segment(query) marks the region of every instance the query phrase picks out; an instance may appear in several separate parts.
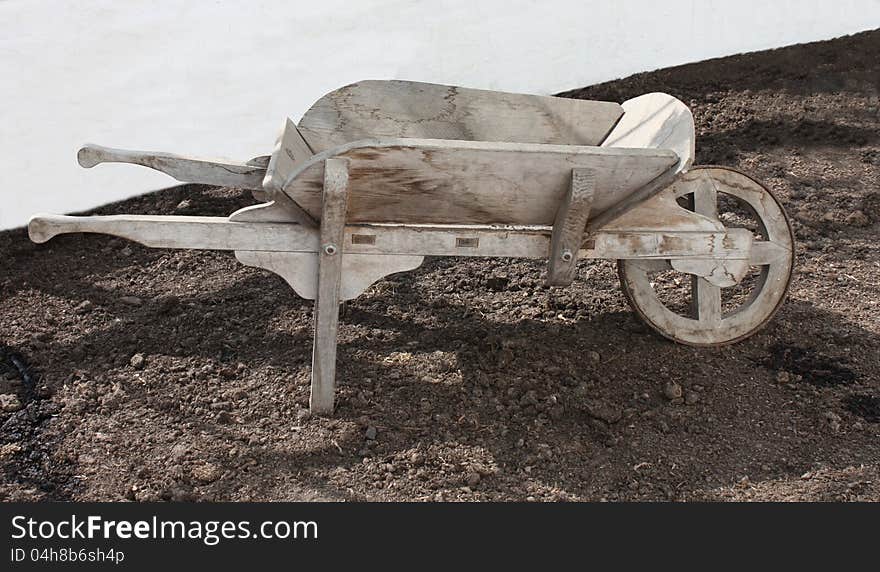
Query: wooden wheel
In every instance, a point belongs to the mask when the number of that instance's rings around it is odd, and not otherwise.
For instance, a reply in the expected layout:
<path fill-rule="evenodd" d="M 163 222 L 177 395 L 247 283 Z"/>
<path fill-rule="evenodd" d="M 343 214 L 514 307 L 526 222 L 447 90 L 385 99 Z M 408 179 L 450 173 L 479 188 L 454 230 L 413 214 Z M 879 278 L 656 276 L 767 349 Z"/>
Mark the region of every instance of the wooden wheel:
<path fill-rule="evenodd" d="M 681 177 L 667 192 L 673 192 L 681 205 L 704 215 L 718 219 L 728 228 L 737 227 L 751 229 L 754 239 L 751 252 L 750 273 L 738 284 L 730 288 L 720 288 L 699 277 L 683 274 L 676 276 L 668 260 L 618 260 L 618 269 L 622 288 L 630 304 L 647 324 L 664 336 L 680 343 L 697 346 L 714 346 L 736 342 L 753 334 L 766 324 L 780 307 L 785 297 L 793 270 L 794 254 L 794 237 L 788 220 L 781 205 L 768 189 L 743 173 L 726 167 L 702 166 L 693 168 Z"/>

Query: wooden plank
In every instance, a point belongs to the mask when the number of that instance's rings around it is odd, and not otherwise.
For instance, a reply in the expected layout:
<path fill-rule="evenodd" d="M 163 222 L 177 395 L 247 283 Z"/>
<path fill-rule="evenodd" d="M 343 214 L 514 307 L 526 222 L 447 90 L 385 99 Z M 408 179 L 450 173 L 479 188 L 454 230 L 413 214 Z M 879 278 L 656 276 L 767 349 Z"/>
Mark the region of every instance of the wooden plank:
<path fill-rule="evenodd" d="M 558 210 L 552 232 L 547 282 L 550 286 L 567 286 L 573 281 L 577 267 L 578 253 L 582 243 L 586 224 L 589 216 L 595 193 L 595 172 L 591 169 L 572 169 L 570 188 Z"/>
<path fill-rule="evenodd" d="M 582 251 L 579 256 L 588 258 L 623 259 L 657 258 L 671 259 L 672 267 L 680 271 L 706 276 L 712 273 L 716 266 L 721 265 L 726 261 L 748 263 L 750 256 L 749 243 L 741 233 L 733 232 L 742 229 L 731 229 L 731 232 L 718 231 L 650 232 L 615 233 L 600 233 L 594 236 L 594 248 Z"/>
<path fill-rule="evenodd" d="M 709 175 L 704 172 L 698 181 L 693 194 L 693 200 L 694 212 L 712 219 L 718 219 L 717 198 L 717 191 Z"/>
<path fill-rule="evenodd" d="M 688 107 L 681 101 L 667 94 L 659 93 L 650 93 L 623 102 L 624 115 L 604 141 L 602 147 L 613 148 L 663 149 L 674 153 L 678 159 L 674 169 L 662 174 L 613 206 L 594 217 L 588 224 L 587 232 L 591 233 L 612 223 L 638 205 L 656 195 L 675 182 L 677 175 L 687 170 L 693 162 L 695 155 L 695 130 L 693 117 Z"/>
<path fill-rule="evenodd" d="M 710 218 L 686 209 L 677 204 L 675 188 L 672 192 L 666 192 L 655 195 L 633 206 L 626 212 L 611 222 L 601 226 L 601 231 L 608 232 L 659 231 L 674 229 L 678 231 L 691 230 L 724 230 L 724 226 L 716 219 Z M 592 226 L 594 218 L 588 224 L 588 231 Z"/>
<path fill-rule="evenodd" d="M 90 168 L 102 163 L 114 162 L 134 164 L 147 167 L 165 173 L 182 182 L 241 188 L 250 190 L 263 191 L 262 184 L 266 169 L 258 164 L 240 163 L 229 161 L 212 160 L 181 156 L 168 153 L 162 153 L 117 149 L 88 144 L 78 151 L 78 162 L 83 167 Z"/>
<path fill-rule="evenodd" d="M 776 262 L 789 259 L 792 255 L 789 245 L 781 244 L 775 242 L 762 240 L 752 242 L 750 257 L 750 264 L 755 266 L 764 265 L 770 265 Z"/>
<path fill-rule="evenodd" d="M 662 93 L 649 93 L 626 101 L 622 105 L 624 114 L 612 131 L 602 143 L 603 147 L 654 149 L 666 149 L 674 151 L 680 159 L 677 170 L 685 170 L 692 164 L 695 153 L 695 132 L 693 116 L 689 109 L 684 103 L 672 96 Z"/>
<path fill-rule="evenodd" d="M 720 287 L 713 284 L 705 278 L 697 276 L 692 276 L 692 296 L 695 307 L 697 319 L 701 322 L 708 324 L 720 324 L 722 316 L 721 311 L 721 294 Z"/>
<path fill-rule="evenodd" d="M 691 277 L 692 287 L 692 301 L 695 306 L 695 313 L 698 320 L 707 324 L 720 323 L 722 310 L 721 303 L 721 294 L 720 287 L 703 277 L 695 275 Z M 717 192 L 708 174 L 705 171 L 694 186 L 693 199 L 694 212 L 712 219 L 717 219 L 718 215 L 717 206 Z M 744 263 L 741 272 L 747 271 L 747 267 Z M 676 267 L 674 260 L 672 266 Z M 705 271 L 701 274 L 705 275 Z"/>
<path fill-rule="evenodd" d="M 78 216 L 51 215 L 35 215 L 29 222 L 28 229 L 31 240 L 40 244 L 60 234 L 87 232 L 112 235 L 135 241 L 150 247 L 195 249 L 284 251 L 297 250 L 316 252 L 318 245 L 318 233 L 300 224 L 260 222 L 233 222 L 224 217 L 138 215 Z"/>
<path fill-rule="evenodd" d="M 564 145 L 599 145 L 624 112 L 618 103 L 499 92 L 407 81 L 374 81 L 370 80 L 345 86 L 322 97 L 307 111 L 299 123 L 300 131 L 315 153 L 360 139 L 383 137 L 559 144 Z"/>
<path fill-rule="evenodd" d="M 476 257 L 495 256 L 504 257 L 547 258 L 549 250 L 550 229 L 546 227 L 538 228 L 500 228 L 465 226 L 427 227 L 392 225 L 351 225 L 346 227 L 345 234 L 346 253 L 377 255 L 385 254 Z"/>
<path fill-rule="evenodd" d="M 415 269 L 423 262 L 424 256 L 415 255 L 353 254 L 347 251 L 342 261 L 341 280 L 339 297 L 340 301 L 350 300 L 359 296 L 374 283 L 388 275 Z M 296 292 L 301 298 L 312 300 L 317 298 L 318 257 L 317 253 L 265 251 L 238 251 L 234 252 L 237 259 L 244 264 L 265 269 L 281 276 Z"/>
<path fill-rule="evenodd" d="M 320 235 L 320 251 L 318 255 L 318 289 L 315 307 L 315 328 L 311 380 L 310 411 L 314 414 L 331 414 L 334 408 L 338 315 L 343 255 L 343 243 L 348 197 L 349 176 L 346 161 L 342 159 L 328 159 L 325 164 L 322 220 Z"/>
<path fill-rule="evenodd" d="M 503 224 L 552 225 L 559 205 L 569 188 L 571 168 L 591 168 L 595 173 L 597 190 L 593 201 L 593 212 L 601 213 L 674 166 L 678 159 L 672 151 L 528 144 L 405 139 L 384 139 L 355 142 L 317 155 L 299 170 L 284 192 L 316 219 L 321 216 L 321 190 L 323 183 L 323 159 L 336 156 L 348 159 L 352 191 L 348 216 L 350 222 L 385 222 L 437 224 Z"/>
<path fill-rule="evenodd" d="M 238 222 L 221 217 L 124 215 L 78 217 L 57 215 L 37 215 L 29 223 L 29 233 L 33 242 L 42 243 L 59 234 L 86 232 L 102 233 L 129 239 L 151 247 L 229 250 L 256 252 L 300 253 L 316 255 L 321 241 L 318 232 L 298 224 L 279 222 Z M 547 227 L 501 227 L 451 226 L 349 225 L 344 228 L 343 245 L 347 255 L 417 257 L 425 255 L 438 256 L 547 258 L 549 254 L 551 229 Z M 601 258 L 697 258 L 701 257 L 749 259 L 753 264 L 767 264 L 785 254 L 785 250 L 771 242 L 756 242 L 755 246 L 764 246 L 756 255 L 739 246 L 742 241 L 732 235 L 737 229 L 717 230 L 710 227 L 704 230 L 671 226 L 666 230 L 626 230 L 602 231 L 593 235 L 578 253 L 578 257 Z M 258 262 L 254 266 L 269 267 Z"/>

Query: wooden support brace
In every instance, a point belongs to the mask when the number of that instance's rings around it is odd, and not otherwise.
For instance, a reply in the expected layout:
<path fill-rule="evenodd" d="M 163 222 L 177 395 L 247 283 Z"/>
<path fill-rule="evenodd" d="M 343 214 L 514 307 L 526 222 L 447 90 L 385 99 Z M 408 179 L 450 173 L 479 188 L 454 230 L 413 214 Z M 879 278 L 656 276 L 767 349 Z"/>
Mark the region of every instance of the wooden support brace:
<path fill-rule="evenodd" d="M 551 286 L 567 286 L 573 281 L 576 270 L 578 254 L 582 244 L 585 228 L 589 217 L 595 190 L 595 172 L 591 169 L 577 168 L 572 170 L 571 186 L 557 212 L 552 232 L 547 283 Z"/>
<path fill-rule="evenodd" d="M 334 406 L 337 339 L 344 233 L 348 196 L 348 166 L 346 160 L 333 158 L 325 160 L 322 214 L 320 229 L 320 249 L 318 255 L 318 280 L 314 319 L 315 325 L 311 381 L 310 410 L 312 414 L 331 414 Z"/>

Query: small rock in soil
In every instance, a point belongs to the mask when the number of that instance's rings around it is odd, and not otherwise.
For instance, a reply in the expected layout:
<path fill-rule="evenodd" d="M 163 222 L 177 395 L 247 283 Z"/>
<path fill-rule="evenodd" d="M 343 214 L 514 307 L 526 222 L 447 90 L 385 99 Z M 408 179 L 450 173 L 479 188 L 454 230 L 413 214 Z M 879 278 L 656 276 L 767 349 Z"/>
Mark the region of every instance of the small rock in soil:
<path fill-rule="evenodd" d="M 594 351 L 590 351 L 589 353 L 588 351 L 588 357 L 590 362 L 596 364 L 600 362 L 601 358 L 600 354 L 598 352 Z"/>
<path fill-rule="evenodd" d="M 85 300 L 79 304 L 74 308 L 74 312 L 78 314 L 84 314 L 90 312 L 94 307 L 93 303 L 89 300 Z"/>
<path fill-rule="evenodd" d="M 207 484 L 216 481 L 221 475 L 221 469 L 217 466 L 211 463 L 207 463 L 195 466 L 192 470 L 192 475 L 195 480 L 203 484 Z"/>
<path fill-rule="evenodd" d="M 790 383 L 791 379 L 790 373 L 784 370 L 779 370 L 776 375 L 776 379 L 777 383 L 782 384 L 786 384 Z"/>
<path fill-rule="evenodd" d="M 142 369 L 145 364 L 145 356 L 141 353 L 135 353 L 131 358 L 129 364 L 135 369 Z"/>
<path fill-rule="evenodd" d="M 593 418 L 601 420 L 609 424 L 613 424 L 620 420 L 622 416 L 621 410 L 613 405 L 597 401 L 591 401 L 586 404 L 587 413 Z"/>
<path fill-rule="evenodd" d="M 18 397 L 14 394 L 0 394 L 0 409 L 4 412 L 12 412 L 20 410 L 23 406 L 21 402 Z"/>
<path fill-rule="evenodd" d="M 871 222 L 869 218 L 860 210 L 856 210 L 848 215 L 845 220 L 846 224 L 857 227 L 864 227 L 869 226 Z"/>
<path fill-rule="evenodd" d="M 310 413 L 308 409 L 302 408 L 297 411 L 295 417 L 297 422 L 302 423 L 310 418 Z"/>
<path fill-rule="evenodd" d="M 466 481 L 469 487 L 474 487 L 480 483 L 481 477 L 478 472 L 472 472 L 468 474 Z"/>
<path fill-rule="evenodd" d="M 684 399 L 686 404 L 692 405 L 698 402 L 700 398 L 698 393 L 691 391 L 687 391 L 689 392 L 685 392 L 685 396 Z"/>
<path fill-rule="evenodd" d="M 143 302 L 141 298 L 134 296 L 122 296 L 120 299 L 121 302 L 128 305 L 137 306 L 141 306 Z"/>
<path fill-rule="evenodd" d="M 671 400 L 680 399 L 683 393 L 682 387 L 677 383 L 673 381 L 669 381 L 664 385 L 663 392 L 664 396 L 671 401 Z"/>
<path fill-rule="evenodd" d="M 178 461 L 186 457 L 189 452 L 188 446 L 182 443 L 178 443 L 171 447 L 170 456 L 173 460 Z"/>
<path fill-rule="evenodd" d="M 832 432 L 838 432 L 840 428 L 841 424 L 841 417 L 832 411 L 827 411 L 823 414 L 823 418 Z"/>
<path fill-rule="evenodd" d="M 377 437 L 378 431 L 376 427 L 374 426 L 370 426 L 366 428 L 365 433 L 365 437 L 369 440 L 375 440 Z"/>

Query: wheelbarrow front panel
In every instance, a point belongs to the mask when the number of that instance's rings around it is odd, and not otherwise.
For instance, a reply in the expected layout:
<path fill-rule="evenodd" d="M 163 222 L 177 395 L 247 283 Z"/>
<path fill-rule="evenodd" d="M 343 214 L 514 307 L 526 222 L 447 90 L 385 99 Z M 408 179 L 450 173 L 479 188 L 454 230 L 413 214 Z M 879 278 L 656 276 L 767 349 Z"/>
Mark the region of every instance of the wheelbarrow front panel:
<path fill-rule="evenodd" d="M 617 103 L 499 92 L 417 82 L 368 80 L 345 86 L 322 97 L 307 111 L 298 124 L 300 132 L 315 153 L 360 139 L 382 137 L 558 144 L 563 145 L 597 145 L 602 142 L 623 114 L 623 108 Z"/>
<path fill-rule="evenodd" d="M 671 169 L 679 161 L 674 152 L 662 149 L 635 149 L 408 139 L 362 140 L 318 155 L 293 174 L 283 191 L 315 219 L 321 218 L 324 162 L 329 156 L 347 159 L 351 192 L 348 207 L 347 220 L 352 223 L 460 224 L 552 225 L 561 201 L 570 185 L 572 169 L 587 168 L 594 171 L 596 191 L 592 211 L 600 213 Z"/>

